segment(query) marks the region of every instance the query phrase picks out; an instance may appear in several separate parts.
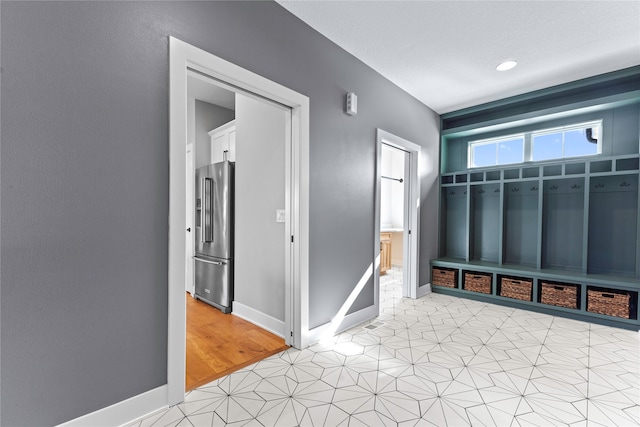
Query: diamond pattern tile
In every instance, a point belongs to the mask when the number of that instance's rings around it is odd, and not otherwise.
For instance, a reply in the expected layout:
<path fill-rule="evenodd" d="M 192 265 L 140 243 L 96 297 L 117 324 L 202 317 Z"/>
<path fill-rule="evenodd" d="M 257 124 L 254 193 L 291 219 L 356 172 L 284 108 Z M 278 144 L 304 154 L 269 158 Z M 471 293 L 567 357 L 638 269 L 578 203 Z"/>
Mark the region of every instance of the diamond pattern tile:
<path fill-rule="evenodd" d="M 279 426 L 396 426 L 401 427 L 442 426 L 640 426 L 640 333 L 629 331 L 438 294 L 429 294 L 417 300 L 401 298 L 402 272 L 394 267 L 381 281 L 380 314 L 378 318 L 303 350 L 290 349 L 190 392 L 183 403 L 146 418 L 129 423 L 127 427 L 196 426 Z"/>

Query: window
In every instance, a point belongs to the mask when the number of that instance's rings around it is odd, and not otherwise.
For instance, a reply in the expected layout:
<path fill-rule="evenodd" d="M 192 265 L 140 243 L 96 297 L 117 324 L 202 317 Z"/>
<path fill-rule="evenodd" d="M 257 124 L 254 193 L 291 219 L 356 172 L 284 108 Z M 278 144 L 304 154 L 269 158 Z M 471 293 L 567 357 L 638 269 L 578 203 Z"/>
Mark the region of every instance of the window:
<path fill-rule="evenodd" d="M 538 161 L 599 154 L 601 152 L 600 135 L 601 122 L 593 122 L 589 123 L 535 132 L 532 135 L 532 161 Z"/>
<path fill-rule="evenodd" d="M 476 168 L 536 161 L 553 160 L 579 156 L 596 155 L 601 153 L 601 144 L 602 120 L 537 131 L 528 133 L 497 138 L 474 141 L 469 141 L 468 162 L 468 168 Z"/>
<path fill-rule="evenodd" d="M 498 139 L 471 142 L 469 148 L 469 167 L 483 167 L 516 163 L 520 163 L 524 161 L 524 135 L 516 135 Z"/>

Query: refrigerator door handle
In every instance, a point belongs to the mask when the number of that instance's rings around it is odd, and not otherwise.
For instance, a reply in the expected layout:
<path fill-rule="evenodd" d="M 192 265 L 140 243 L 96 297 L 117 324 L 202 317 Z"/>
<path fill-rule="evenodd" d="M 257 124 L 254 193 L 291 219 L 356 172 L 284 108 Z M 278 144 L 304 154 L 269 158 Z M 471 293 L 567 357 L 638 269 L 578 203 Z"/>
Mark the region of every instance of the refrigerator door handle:
<path fill-rule="evenodd" d="M 200 201 L 201 199 L 200 208 L 201 206 L 200 213 L 200 223 L 201 229 L 199 242 L 204 243 L 205 241 L 205 235 L 206 225 L 205 220 L 206 216 L 205 211 L 205 203 L 206 205 L 205 196 L 205 182 L 206 178 L 202 177 L 200 185 Z"/>
<path fill-rule="evenodd" d="M 217 261 L 213 261 L 207 260 L 193 256 L 192 255 L 192 259 L 193 259 L 196 261 L 216 265 L 225 265 L 225 263 L 223 262 Z"/>
<path fill-rule="evenodd" d="M 212 192 L 212 178 L 203 177 L 201 180 L 201 229 L 200 242 L 203 243 L 213 241 L 213 212 L 212 205 L 213 201 Z"/>

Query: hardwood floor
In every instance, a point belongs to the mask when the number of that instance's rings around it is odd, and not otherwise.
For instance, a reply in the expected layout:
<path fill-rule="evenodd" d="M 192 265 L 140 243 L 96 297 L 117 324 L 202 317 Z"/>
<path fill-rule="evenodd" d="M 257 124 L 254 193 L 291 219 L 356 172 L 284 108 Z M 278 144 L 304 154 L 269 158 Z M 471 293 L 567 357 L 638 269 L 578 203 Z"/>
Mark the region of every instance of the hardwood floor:
<path fill-rule="evenodd" d="M 186 392 L 191 390 L 288 348 L 283 339 L 251 323 L 231 314 L 225 314 L 203 302 L 197 300 L 187 293 L 186 298 L 187 321 L 186 326 Z"/>

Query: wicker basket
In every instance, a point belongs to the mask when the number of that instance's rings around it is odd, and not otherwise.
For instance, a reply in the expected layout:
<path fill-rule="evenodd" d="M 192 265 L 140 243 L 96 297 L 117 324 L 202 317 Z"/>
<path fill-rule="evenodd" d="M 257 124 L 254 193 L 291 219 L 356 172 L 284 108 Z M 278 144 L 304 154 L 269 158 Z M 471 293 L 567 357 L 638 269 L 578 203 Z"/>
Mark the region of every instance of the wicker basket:
<path fill-rule="evenodd" d="M 629 319 L 630 315 L 630 307 L 631 295 L 626 292 L 617 290 L 615 291 L 606 289 L 588 288 L 587 293 L 587 311 L 589 312 Z"/>
<path fill-rule="evenodd" d="M 468 272 L 464 272 L 464 289 L 470 291 L 482 293 L 487 294 L 491 294 L 492 290 L 492 274 L 488 273 Z"/>
<path fill-rule="evenodd" d="M 501 277 L 501 284 L 500 295 L 506 297 L 519 300 L 530 301 L 532 300 L 532 279 L 528 279 L 505 277 Z"/>
<path fill-rule="evenodd" d="M 541 281 L 540 302 L 544 304 L 557 306 L 574 309 L 578 309 L 578 285 Z"/>
<path fill-rule="evenodd" d="M 452 288 L 457 288 L 457 270 L 438 267 L 432 267 L 432 285 L 437 286 Z"/>

